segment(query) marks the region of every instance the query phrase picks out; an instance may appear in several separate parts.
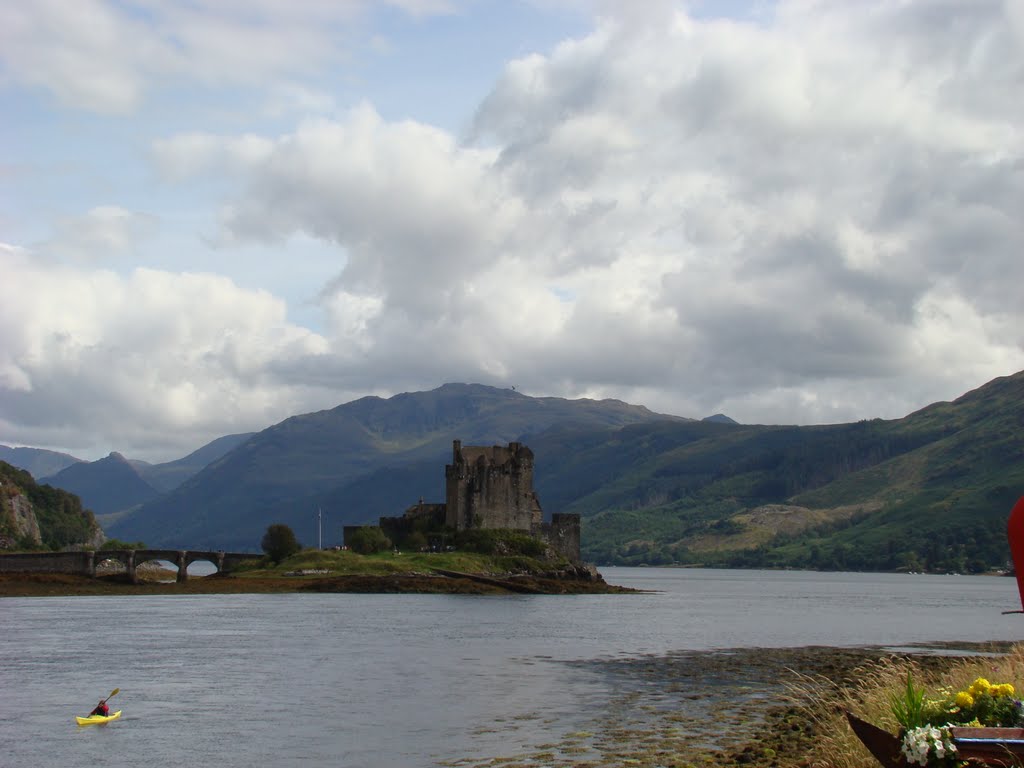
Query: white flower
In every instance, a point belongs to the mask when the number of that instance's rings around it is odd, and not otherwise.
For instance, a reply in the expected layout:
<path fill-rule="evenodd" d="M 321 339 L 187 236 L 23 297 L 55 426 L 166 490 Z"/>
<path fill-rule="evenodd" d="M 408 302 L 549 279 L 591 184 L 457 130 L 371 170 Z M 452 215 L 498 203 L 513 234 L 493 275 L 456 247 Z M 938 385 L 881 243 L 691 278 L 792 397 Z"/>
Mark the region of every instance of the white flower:
<path fill-rule="evenodd" d="M 951 732 L 947 726 L 937 727 L 928 725 L 910 730 L 905 734 L 901 747 L 901 751 L 909 763 L 923 766 L 927 766 L 932 758 L 940 761 L 956 752 L 956 747 L 952 740 Z"/>

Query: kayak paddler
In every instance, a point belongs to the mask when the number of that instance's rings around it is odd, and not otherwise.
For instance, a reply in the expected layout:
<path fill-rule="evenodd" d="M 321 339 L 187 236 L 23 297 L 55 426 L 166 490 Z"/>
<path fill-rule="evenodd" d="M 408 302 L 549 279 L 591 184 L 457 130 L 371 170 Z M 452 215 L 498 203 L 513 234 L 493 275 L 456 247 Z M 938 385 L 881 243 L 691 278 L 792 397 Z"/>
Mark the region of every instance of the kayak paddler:
<path fill-rule="evenodd" d="M 99 715 L 105 717 L 109 716 L 109 708 L 105 700 L 100 700 L 98 704 L 94 710 L 90 712 L 90 716 Z"/>

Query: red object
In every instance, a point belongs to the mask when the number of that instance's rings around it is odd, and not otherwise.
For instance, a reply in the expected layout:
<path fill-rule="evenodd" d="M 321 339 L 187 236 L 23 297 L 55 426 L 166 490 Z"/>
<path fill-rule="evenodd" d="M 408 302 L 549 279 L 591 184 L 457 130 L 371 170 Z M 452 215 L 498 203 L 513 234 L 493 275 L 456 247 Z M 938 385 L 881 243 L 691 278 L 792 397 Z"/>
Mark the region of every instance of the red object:
<path fill-rule="evenodd" d="M 1007 527 L 1007 532 L 1022 608 L 1024 610 L 1024 495 L 1016 503 L 1010 514 Z"/>

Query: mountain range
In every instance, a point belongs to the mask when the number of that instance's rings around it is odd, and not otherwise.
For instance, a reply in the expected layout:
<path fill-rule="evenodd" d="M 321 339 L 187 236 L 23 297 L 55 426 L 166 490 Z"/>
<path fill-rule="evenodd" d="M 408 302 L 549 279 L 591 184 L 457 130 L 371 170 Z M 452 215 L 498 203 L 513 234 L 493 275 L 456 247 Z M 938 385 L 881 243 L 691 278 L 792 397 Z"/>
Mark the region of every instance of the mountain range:
<path fill-rule="evenodd" d="M 306 543 L 317 540 L 313 526 L 326 511 L 331 542 L 339 542 L 343 524 L 375 523 L 380 516 L 399 514 L 421 498 L 431 501 L 444 500 L 444 466 L 451 459 L 452 441 L 459 438 L 465 444 L 505 444 L 562 424 L 573 424 L 600 431 L 638 422 L 658 420 L 683 421 L 620 402 L 528 397 L 515 391 L 478 385 L 448 384 L 428 392 L 406 393 L 389 398 L 365 397 L 326 411 L 292 417 L 255 435 L 204 468 L 173 491 L 113 521 L 100 520 L 113 536 L 159 546 L 197 545 L 237 549 L 254 547 L 269 524 L 285 521 Z"/>
<path fill-rule="evenodd" d="M 1024 376 L 1024 371 L 989 383 L 949 403 L 936 403 L 901 419 L 810 427 L 742 425 L 720 414 L 700 421 L 662 414 L 622 402 L 529 397 L 513 390 L 462 384 L 387 398 L 365 397 L 326 411 L 296 416 L 255 434 L 228 436 L 168 465 L 145 465 L 114 454 L 96 463 L 71 462 L 45 481 L 80 494 L 110 536 L 154 546 L 255 550 L 268 524 L 285 522 L 308 544 L 317 541 L 319 519 L 325 519 L 325 544 L 338 542 L 342 525 L 371 523 L 383 515 L 397 515 L 419 500 L 444 500 L 444 470 L 455 438 L 467 445 L 525 442 L 535 453 L 535 485 L 546 512 L 578 512 L 583 518 L 583 557 L 599 564 L 696 564 L 741 567 L 800 567 L 829 569 L 982 570 L 1006 563 L 1005 520 L 1011 506 L 1024 489 Z M 90 470 L 108 479 L 88 481 Z"/>

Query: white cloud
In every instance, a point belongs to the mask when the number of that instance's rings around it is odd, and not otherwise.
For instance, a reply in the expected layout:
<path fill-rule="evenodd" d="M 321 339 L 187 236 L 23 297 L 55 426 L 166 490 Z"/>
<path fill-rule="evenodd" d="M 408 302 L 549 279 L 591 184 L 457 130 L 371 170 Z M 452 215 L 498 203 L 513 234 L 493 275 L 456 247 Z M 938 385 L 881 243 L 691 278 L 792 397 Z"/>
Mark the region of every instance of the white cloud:
<path fill-rule="evenodd" d="M 6 279 L 0 283 L 0 415 L 0 426 L 7 441 L 30 443 L 29 435 L 50 435 L 57 444 L 87 450 L 98 447 L 88 442 L 94 434 L 106 444 L 128 445 L 140 454 L 165 431 L 175 447 L 191 436 L 197 446 L 211 437 L 245 428 L 262 428 L 317 398 L 301 384 L 285 380 L 274 369 L 290 362 L 314 360 L 328 350 L 324 339 L 286 322 L 284 305 L 268 293 L 241 290 L 225 277 L 200 274 L 174 274 L 141 268 L 126 277 L 108 271 L 42 264 L 24 249 L 0 247 L 0 267 Z M 321 394 L 325 402 L 333 402 L 334 394 Z"/>
<path fill-rule="evenodd" d="M 955 366 L 937 346 L 918 343 L 934 335 L 935 316 L 921 311 L 940 282 L 982 317 L 1005 306 L 1007 287 L 1024 277 L 1020 246 L 1022 111 L 1017 100 L 996 98 L 1014 92 L 1013 67 L 989 68 L 999 56 L 1021 57 L 1003 32 L 1004 6 L 988 4 L 949 21 L 951 52 L 928 41 L 942 21 L 916 7 L 784 5 L 774 23 L 699 22 L 679 14 L 648 24 L 607 19 L 591 36 L 511 63 L 477 115 L 475 136 L 487 137 L 488 151 L 456 145 L 441 132 L 411 123 L 386 124 L 367 106 L 340 122 L 307 123 L 248 164 L 224 222 L 234 236 L 281 240 L 298 231 L 340 244 L 348 260 L 334 286 L 373 304 L 374 316 L 358 325 L 363 344 L 380 363 L 404 355 L 411 339 L 461 373 L 503 371 L 536 384 L 561 380 L 570 392 L 650 378 L 708 407 L 766 382 L 781 382 L 798 396 L 821 379 L 887 380 L 913 365 L 945 382 L 990 373 L 993 355 L 1005 363 L 1023 357 L 981 322 Z M 1014 281 L 980 280 L 990 267 Z M 575 299 L 555 301 L 557 290 Z"/>
<path fill-rule="evenodd" d="M 5 3 L 0 6 L 0 46 L 7 78 L 18 82 L 49 89 L 62 101 L 76 106 L 114 112 L 124 111 L 136 103 L 143 88 L 144 73 L 138 65 L 145 59 L 157 62 L 168 57 L 169 52 L 161 41 L 153 40 L 143 25 L 106 3 L 90 0 L 70 4 L 52 0 L 42 0 L 32 3 Z"/>

